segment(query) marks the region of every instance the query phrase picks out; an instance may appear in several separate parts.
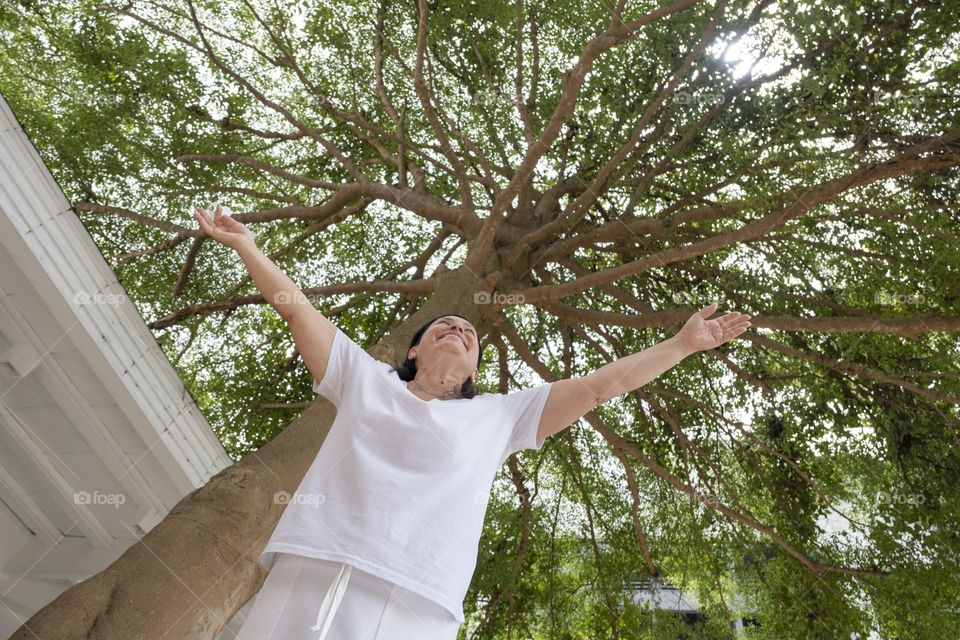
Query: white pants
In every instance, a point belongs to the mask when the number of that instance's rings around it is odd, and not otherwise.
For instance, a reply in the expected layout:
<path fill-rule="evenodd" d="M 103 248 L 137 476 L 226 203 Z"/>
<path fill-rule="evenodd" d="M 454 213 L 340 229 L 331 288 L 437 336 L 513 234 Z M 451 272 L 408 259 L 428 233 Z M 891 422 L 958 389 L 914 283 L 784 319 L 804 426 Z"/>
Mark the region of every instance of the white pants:
<path fill-rule="evenodd" d="M 451 613 L 437 603 L 404 588 L 347 564 L 280 552 L 235 640 L 455 640 L 460 624 Z"/>

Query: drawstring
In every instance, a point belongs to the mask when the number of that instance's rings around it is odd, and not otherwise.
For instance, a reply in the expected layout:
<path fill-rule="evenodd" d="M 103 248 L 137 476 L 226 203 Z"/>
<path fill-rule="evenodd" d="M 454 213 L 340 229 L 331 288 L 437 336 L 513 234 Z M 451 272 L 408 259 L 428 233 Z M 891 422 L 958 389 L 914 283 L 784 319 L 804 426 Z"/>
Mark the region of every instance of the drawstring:
<path fill-rule="evenodd" d="M 344 593 L 352 568 L 351 564 L 341 563 L 341 568 L 335 580 L 329 587 L 319 608 L 317 622 L 310 630 L 321 632 L 317 640 L 323 640 L 328 630 L 332 620 L 331 613 L 336 611 Z"/>

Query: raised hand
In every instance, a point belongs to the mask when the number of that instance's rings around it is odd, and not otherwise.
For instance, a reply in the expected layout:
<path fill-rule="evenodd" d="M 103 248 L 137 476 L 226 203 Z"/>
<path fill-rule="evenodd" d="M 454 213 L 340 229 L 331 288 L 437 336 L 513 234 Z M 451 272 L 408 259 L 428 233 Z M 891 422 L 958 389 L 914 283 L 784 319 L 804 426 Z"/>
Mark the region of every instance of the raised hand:
<path fill-rule="evenodd" d="M 211 238 L 231 248 L 238 250 L 247 244 L 255 244 L 254 236 L 247 227 L 235 219 L 228 213 L 224 213 L 223 209 L 218 202 L 212 216 L 203 208 L 198 207 L 195 212 L 200 228 Z"/>
<path fill-rule="evenodd" d="M 679 342 L 688 348 L 691 353 L 717 347 L 743 333 L 752 324 L 748 321 L 751 316 L 735 312 L 731 312 L 717 318 L 708 320 L 706 319 L 716 311 L 717 303 L 713 303 L 696 312 L 689 318 L 675 337 Z"/>

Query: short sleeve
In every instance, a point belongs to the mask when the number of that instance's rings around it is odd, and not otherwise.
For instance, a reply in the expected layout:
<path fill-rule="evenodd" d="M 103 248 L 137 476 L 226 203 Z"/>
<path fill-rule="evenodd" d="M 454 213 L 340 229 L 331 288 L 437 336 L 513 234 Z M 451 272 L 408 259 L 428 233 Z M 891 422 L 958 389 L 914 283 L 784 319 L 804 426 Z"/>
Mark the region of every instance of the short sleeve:
<path fill-rule="evenodd" d="M 342 331 L 337 327 L 325 371 L 322 380 L 314 379 L 313 390 L 331 402 L 335 407 L 339 408 L 346 389 L 350 388 L 352 380 L 359 380 L 363 369 L 373 367 L 380 362 L 374 358 Z"/>
<path fill-rule="evenodd" d="M 502 396 L 502 402 L 505 408 L 507 419 L 511 429 L 511 434 L 503 455 L 504 459 L 515 452 L 524 449 L 532 449 L 536 450 L 542 447 L 544 440 L 536 438 L 540 420 L 552 383 L 547 383 L 536 387 L 516 391 Z"/>

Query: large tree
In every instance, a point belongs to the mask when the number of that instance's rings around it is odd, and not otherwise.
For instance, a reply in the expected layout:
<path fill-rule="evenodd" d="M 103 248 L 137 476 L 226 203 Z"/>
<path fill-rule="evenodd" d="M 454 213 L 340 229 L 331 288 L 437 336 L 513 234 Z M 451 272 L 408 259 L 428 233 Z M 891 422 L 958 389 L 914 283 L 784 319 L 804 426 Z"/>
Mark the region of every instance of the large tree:
<path fill-rule="evenodd" d="M 943 637 L 960 622 L 958 400 L 960 114 L 957 109 L 959 3 L 858 0 L 821 4 L 784 0 L 525 2 L 198 0 L 7 0 L 0 4 L 0 88 L 236 462 L 189 495 L 109 568 L 65 592 L 27 622 L 14 638 L 211 638 L 263 582 L 257 558 L 283 508 L 274 494 L 294 490 L 327 434 L 335 410 L 314 394 L 287 327 L 256 290 L 236 256 L 205 237 L 191 217 L 195 206 L 220 200 L 254 231 L 261 246 L 338 326 L 380 358 L 394 363 L 421 322 L 445 312 L 470 316 L 488 348 L 478 387 L 497 392 L 583 374 L 673 334 L 692 311 L 712 301 L 751 315 L 753 327 L 736 341 L 689 359 L 652 383 L 602 405 L 542 447 L 510 457 L 491 497 L 478 565 L 465 607 L 464 637 L 674 637 L 670 621 L 632 604 L 632 582 L 669 582 L 696 594 L 707 616 L 702 635 L 717 637 L 735 616 L 752 616 L 756 638 Z"/>

